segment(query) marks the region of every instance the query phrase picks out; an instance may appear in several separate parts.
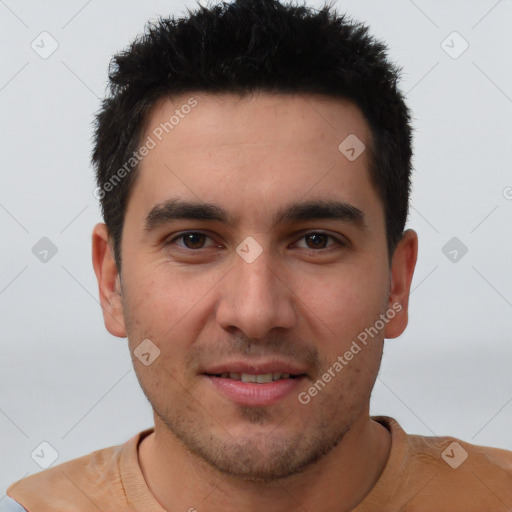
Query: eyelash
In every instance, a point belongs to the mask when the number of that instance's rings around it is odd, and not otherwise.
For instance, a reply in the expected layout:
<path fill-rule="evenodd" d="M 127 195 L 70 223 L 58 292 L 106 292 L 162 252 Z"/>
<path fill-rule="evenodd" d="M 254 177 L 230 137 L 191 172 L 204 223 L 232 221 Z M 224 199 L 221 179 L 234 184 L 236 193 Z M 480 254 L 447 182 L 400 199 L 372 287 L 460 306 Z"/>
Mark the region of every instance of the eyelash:
<path fill-rule="evenodd" d="M 304 239 L 306 236 L 318 234 L 319 235 L 324 235 L 331 239 L 335 241 L 335 245 L 342 247 L 346 247 L 350 244 L 342 239 L 328 233 L 312 230 L 314 231 L 309 231 L 303 234 L 299 237 L 299 240 Z M 186 236 L 192 234 L 204 235 L 206 237 L 212 239 L 212 237 L 200 231 L 185 231 L 174 237 L 165 243 L 166 247 L 167 246 L 174 244 L 177 240 L 182 239 Z M 331 246 L 323 248 L 318 249 L 310 248 L 301 248 L 304 250 L 314 252 L 326 251 L 333 248 L 332 244 Z M 203 247 L 196 249 L 192 249 L 185 247 L 181 247 L 179 248 L 191 252 L 197 252 L 204 249 L 206 249 L 209 247 Z"/>

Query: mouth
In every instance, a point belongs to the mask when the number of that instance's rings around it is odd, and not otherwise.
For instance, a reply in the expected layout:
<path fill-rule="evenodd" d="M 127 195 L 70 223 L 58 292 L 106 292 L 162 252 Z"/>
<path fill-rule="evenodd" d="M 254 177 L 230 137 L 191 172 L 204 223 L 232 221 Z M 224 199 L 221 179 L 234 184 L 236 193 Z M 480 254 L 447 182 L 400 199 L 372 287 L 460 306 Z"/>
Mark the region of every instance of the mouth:
<path fill-rule="evenodd" d="M 229 368 L 225 366 L 208 370 L 202 374 L 213 388 L 216 393 L 232 402 L 239 405 L 250 406 L 269 406 L 297 396 L 306 378 L 307 374 L 299 368 L 284 364 L 254 365 L 234 364 Z"/>
<path fill-rule="evenodd" d="M 228 372 L 224 372 L 219 374 L 205 374 L 211 377 L 226 379 L 230 379 L 235 381 L 239 381 L 245 383 L 250 383 L 265 384 L 281 380 L 299 378 L 306 375 L 304 374 L 293 374 L 280 372 L 253 374 L 249 373 Z"/>

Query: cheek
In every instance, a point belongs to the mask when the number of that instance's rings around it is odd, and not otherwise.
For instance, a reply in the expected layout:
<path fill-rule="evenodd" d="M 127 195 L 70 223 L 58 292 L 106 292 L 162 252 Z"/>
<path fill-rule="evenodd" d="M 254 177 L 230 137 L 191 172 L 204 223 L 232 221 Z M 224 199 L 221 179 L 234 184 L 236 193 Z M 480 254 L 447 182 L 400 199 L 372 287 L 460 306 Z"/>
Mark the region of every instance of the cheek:
<path fill-rule="evenodd" d="M 161 398 L 171 389 L 183 387 L 183 379 L 180 373 L 187 350 L 187 344 L 193 340 L 194 332 L 189 332 L 190 340 L 186 337 L 183 329 L 186 322 L 182 320 L 184 315 L 172 295 L 156 281 L 149 280 L 137 288 L 137 293 L 131 295 L 125 306 L 125 320 L 127 327 L 128 342 L 135 371 L 139 382 L 152 404 L 159 406 Z M 141 357 L 142 351 L 139 347 L 147 346 L 140 343 L 150 340 L 152 344 L 150 349 L 152 361 L 146 365 Z"/>
<path fill-rule="evenodd" d="M 352 404 L 365 400 L 371 393 L 380 364 L 384 331 L 382 324 L 375 325 L 385 311 L 387 302 L 387 274 L 385 266 L 375 264 L 369 265 L 353 266 L 331 274 L 325 279 L 302 280 L 301 294 L 307 306 L 302 312 L 310 328 L 316 326 L 312 331 L 312 335 L 317 337 L 316 343 L 322 354 L 322 373 L 329 372 L 329 389 L 324 398 L 336 396 Z"/>
<path fill-rule="evenodd" d="M 130 274 L 130 281 L 127 285 L 128 308 L 135 325 L 149 327 L 155 336 L 161 337 L 173 330 L 187 315 L 191 314 L 214 283 L 214 281 L 199 273 L 194 274 L 190 272 L 174 268 L 170 265 L 161 265 L 153 269 L 148 269 L 144 275 Z"/>
<path fill-rule="evenodd" d="M 302 313 L 316 324 L 323 324 L 325 328 L 325 334 L 329 337 L 337 340 L 343 344 L 356 337 L 361 331 L 372 326 L 386 308 L 388 291 L 388 277 L 385 269 L 374 264 L 373 268 L 369 265 L 351 265 L 329 273 L 325 272 L 321 275 L 311 276 L 302 279 L 296 283 L 297 294 L 305 305 Z"/>
<path fill-rule="evenodd" d="M 183 361 L 203 328 L 208 317 L 208 293 L 218 280 L 213 276 L 203 275 L 196 270 L 195 274 L 185 269 L 178 270 L 168 265 L 160 265 L 152 269 L 147 269 L 144 274 L 126 271 L 130 278 L 123 292 L 123 303 L 125 320 L 130 348 L 132 353 L 143 340 L 150 339 L 160 350 L 158 363 L 171 373 L 175 374 L 175 369 L 183 367 Z"/>

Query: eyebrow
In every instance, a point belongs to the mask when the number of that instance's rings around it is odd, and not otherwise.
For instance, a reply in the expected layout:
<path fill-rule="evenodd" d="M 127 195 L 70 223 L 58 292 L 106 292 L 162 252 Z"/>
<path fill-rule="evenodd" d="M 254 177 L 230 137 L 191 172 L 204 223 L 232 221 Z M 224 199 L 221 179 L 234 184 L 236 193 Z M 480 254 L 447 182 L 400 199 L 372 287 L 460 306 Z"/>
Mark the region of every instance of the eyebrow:
<path fill-rule="evenodd" d="M 291 204 L 278 211 L 275 217 L 273 226 L 283 223 L 328 219 L 339 220 L 353 224 L 362 229 L 367 229 L 367 221 L 363 211 L 348 203 L 330 200 L 313 200 L 300 203 Z M 233 220 L 228 211 L 216 205 L 210 203 L 186 201 L 178 199 L 171 199 L 155 205 L 148 214 L 145 221 L 145 231 L 149 232 L 161 226 L 176 220 L 196 220 L 219 221 L 233 226 Z"/>

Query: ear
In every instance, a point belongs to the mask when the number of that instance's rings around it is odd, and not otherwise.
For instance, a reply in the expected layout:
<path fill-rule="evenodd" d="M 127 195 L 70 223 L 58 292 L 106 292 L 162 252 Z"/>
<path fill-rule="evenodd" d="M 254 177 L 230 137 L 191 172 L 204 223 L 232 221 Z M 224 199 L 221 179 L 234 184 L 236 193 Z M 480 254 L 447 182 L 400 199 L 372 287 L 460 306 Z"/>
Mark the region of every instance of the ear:
<path fill-rule="evenodd" d="M 395 338 L 401 335 L 407 326 L 408 320 L 408 308 L 410 288 L 417 258 L 418 246 L 418 238 L 416 232 L 412 230 L 406 230 L 397 245 L 392 258 L 391 269 L 391 280 L 390 291 L 388 301 L 388 308 L 396 313 L 394 317 L 386 324 L 385 334 L 385 338 Z"/>
<path fill-rule="evenodd" d="M 127 337 L 125 326 L 121 295 L 120 278 L 113 254 L 113 249 L 110 242 L 106 225 L 103 223 L 98 223 L 94 228 L 92 236 L 92 258 L 94 270 L 98 281 L 100 302 L 103 312 L 104 322 L 107 329 L 112 335 L 119 337 Z"/>

